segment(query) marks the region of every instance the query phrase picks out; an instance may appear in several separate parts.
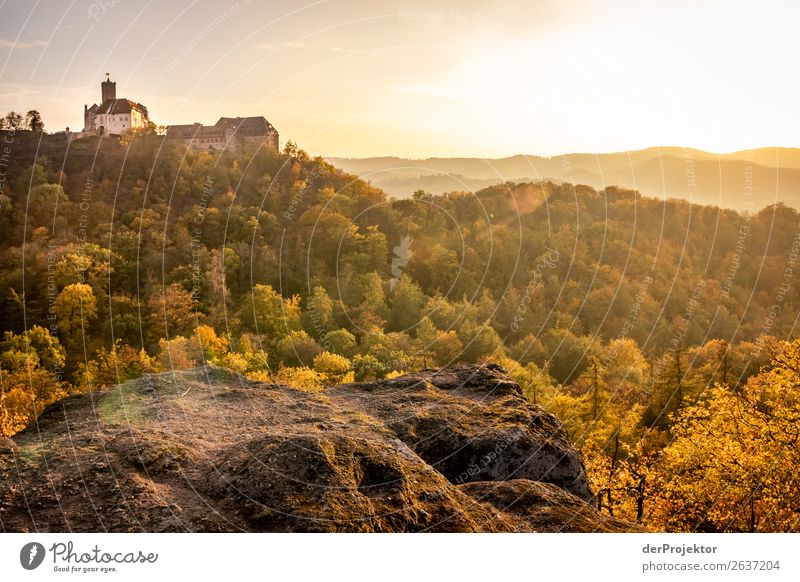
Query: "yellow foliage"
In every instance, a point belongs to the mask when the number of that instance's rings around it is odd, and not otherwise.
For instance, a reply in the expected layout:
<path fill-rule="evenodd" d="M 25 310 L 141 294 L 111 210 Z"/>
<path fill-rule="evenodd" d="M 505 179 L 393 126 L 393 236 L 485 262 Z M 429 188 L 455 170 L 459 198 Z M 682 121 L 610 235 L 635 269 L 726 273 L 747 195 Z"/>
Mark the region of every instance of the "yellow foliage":
<path fill-rule="evenodd" d="M 244 334 L 239 341 L 241 354 L 247 363 L 247 371 L 254 373 L 263 373 L 264 377 L 269 377 L 269 362 L 267 353 L 262 349 L 261 345 L 256 336 L 252 336 L 249 334 Z"/>
<path fill-rule="evenodd" d="M 219 337 L 213 328 L 207 325 L 198 325 L 194 334 L 194 338 L 202 350 L 206 360 L 215 363 L 219 360 L 224 358 L 228 351 L 228 340 L 224 337 Z"/>
<path fill-rule="evenodd" d="M 53 306 L 57 318 L 58 329 L 67 337 L 73 336 L 81 330 L 85 332 L 87 327 L 97 317 L 97 308 L 95 296 L 91 286 L 83 283 L 77 283 L 66 286 L 58 295 Z"/>
<path fill-rule="evenodd" d="M 313 368 L 320 376 L 324 385 L 332 385 L 347 382 L 352 382 L 354 378 L 351 361 L 343 356 L 326 351 L 321 353 L 314 358 L 313 363 Z"/>
<path fill-rule="evenodd" d="M 707 399 L 684 409 L 673 428 L 674 440 L 665 448 L 659 486 L 655 493 L 654 524 L 665 529 L 681 531 L 792 531 L 798 528 L 797 501 L 800 496 L 800 483 L 797 478 L 800 460 L 797 444 L 800 437 L 799 370 L 798 343 L 787 346 L 786 352 L 774 362 L 775 368 L 752 378 L 738 393 L 720 385 L 712 389 Z"/>
<path fill-rule="evenodd" d="M 62 367 L 65 361 L 63 348 L 58 340 L 50 335 L 49 331 L 39 326 L 35 326 L 20 334 L 5 332 L 0 347 L 0 436 L 10 436 L 22 429 L 42 411 L 45 407 L 68 394 L 66 385 L 61 381 Z"/>
<path fill-rule="evenodd" d="M 238 373 L 243 374 L 248 371 L 248 360 L 241 354 L 233 352 L 229 352 L 222 357 L 221 365 Z"/>
<path fill-rule="evenodd" d="M 51 371 L 40 368 L 8 373 L 4 372 L 0 378 L 0 436 L 10 436 L 22 429 L 32 420 L 47 406 L 68 395 L 66 388 Z"/>
<path fill-rule="evenodd" d="M 7 391 L 4 390 L 0 396 L 0 436 L 11 436 L 25 427 L 29 421 L 37 412 L 35 405 L 35 398 L 32 393 L 19 386 L 16 386 Z"/>
<path fill-rule="evenodd" d="M 162 338 L 159 342 L 160 351 L 158 357 L 159 368 L 162 370 L 177 370 L 193 368 L 201 364 L 203 360 L 202 350 L 198 342 L 193 338 L 186 338 L 182 336 L 177 336 L 169 340 Z"/>
<path fill-rule="evenodd" d="M 251 372 L 247 372 L 244 374 L 247 379 L 252 380 L 257 382 L 261 382 L 272 383 L 272 378 L 267 372 L 263 371 L 253 371 Z"/>
<path fill-rule="evenodd" d="M 298 389 L 315 392 L 323 390 L 324 386 L 321 378 L 319 374 L 313 370 L 307 367 L 286 367 L 280 369 L 275 377 L 275 381 L 280 384 L 284 384 Z"/>
<path fill-rule="evenodd" d="M 156 358 L 150 356 L 142 349 L 138 350 L 117 340 L 110 350 L 99 349 L 95 359 L 78 365 L 77 385 L 80 389 L 87 390 L 119 384 L 147 373 L 158 371 L 158 364 Z"/>

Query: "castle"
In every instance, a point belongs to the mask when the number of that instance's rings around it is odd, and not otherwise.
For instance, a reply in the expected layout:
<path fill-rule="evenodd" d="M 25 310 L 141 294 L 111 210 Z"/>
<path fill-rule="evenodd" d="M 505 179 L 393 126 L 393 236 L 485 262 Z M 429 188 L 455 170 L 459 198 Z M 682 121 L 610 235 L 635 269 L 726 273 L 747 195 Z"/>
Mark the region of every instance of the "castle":
<path fill-rule="evenodd" d="M 212 126 L 205 126 L 199 123 L 184 125 L 171 125 L 166 127 L 166 140 L 183 144 L 186 148 L 198 151 L 231 151 L 238 154 L 246 145 L 258 148 L 264 147 L 275 151 L 279 151 L 279 133 L 262 115 L 253 117 L 222 117 Z M 84 128 L 79 137 L 86 135 L 121 135 L 130 130 L 142 129 L 152 125 L 147 108 L 140 103 L 125 99 L 116 99 L 116 82 L 111 81 L 108 73 L 107 78 L 101 85 L 102 101 L 100 105 L 84 106 Z"/>
<path fill-rule="evenodd" d="M 279 135 L 277 131 L 262 115 L 254 117 L 238 117 L 234 118 L 222 117 L 212 126 L 205 126 L 199 123 L 187 125 L 172 125 L 166 127 L 166 139 L 175 141 L 180 140 L 187 148 L 198 151 L 219 151 L 226 150 L 238 153 L 247 145 L 258 148 L 265 147 L 274 151 L 279 151 Z"/>
<path fill-rule="evenodd" d="M 127 131 L 133 129 L 147 128 L 150 123 L 147 108 L 142 104 L 126 99 L 116 99 L 116 82 L 110 81 L 110 77 L 107 73 L 107 80 L 101 83 L 101 92 L 102 100 L 100 105 L 95 104 L 90 107 L 84 106 L 84 125 L 83 132 L 101 135 L 121 135 Z"/>

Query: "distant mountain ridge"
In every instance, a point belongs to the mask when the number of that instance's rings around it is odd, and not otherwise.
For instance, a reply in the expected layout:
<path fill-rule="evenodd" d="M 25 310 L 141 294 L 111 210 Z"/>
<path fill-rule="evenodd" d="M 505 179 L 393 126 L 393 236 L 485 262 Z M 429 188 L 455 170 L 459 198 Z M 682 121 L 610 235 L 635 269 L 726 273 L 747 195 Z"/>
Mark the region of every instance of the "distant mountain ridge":
<path fill-rule="evenodd" d="M 461 190 L 477 190 L 497 183 L 545 180 L 583 184 L 599 189 L 614 185 L 638 190 L 646 195 L 659 198 L 675 198 L 744 211 L 757 211 L 766 206 L 780 202 L 800 209 L 800 149 L 771 147 L 720 154 L 711 153 L 696 149 L 676 147 L 653 147 L 634 151 L 599 154 L 576 153 L 550 157 L 521 155 L 495 159 L 483 158 L 431 158 L 414 160 L 395 157 L 353 158 L 326 158 L 331 164 L 371 182 L 393 196 L 400 198 L 410 197 L 414 191 L 421 189 L 433 194 Z"/>

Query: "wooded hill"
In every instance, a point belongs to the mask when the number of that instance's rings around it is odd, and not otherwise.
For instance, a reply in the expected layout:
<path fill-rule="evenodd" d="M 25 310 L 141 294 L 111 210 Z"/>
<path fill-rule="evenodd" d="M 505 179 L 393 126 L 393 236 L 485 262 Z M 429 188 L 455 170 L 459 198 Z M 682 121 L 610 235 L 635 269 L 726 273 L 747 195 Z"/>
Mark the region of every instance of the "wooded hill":
<path fill-rule="evenodd" d="M 505 367 L 530 399 L 557 414 L 584 452 L 599 508 L 661 529 L 785 529 L 796 527 L 796 509 L 763 485 L 771 466 L 758 450 L 778 455 L 775 442 L 768 447 L 750 433 L 747 442 L 727 442 L 726 466 L 714 465 L 716 478 L 687 511 L 683 482 L 710 468 L 700 463 L 695 474 L 680 473 L 679 461 L 717 405 L 740 415 L 741 426 L 781 427 L 790 443 L 796 385 L 774 370 L 791 370 L 790 352 L 798 308 L 795 275 L 798 252 L 798 211 L 779 203 L 751 215 L 681 201 L 650 198 L 623 187 L 595 188 L 555 182 L 503 183 L 474 192 L 416 193 L 411 199 L 391 200 L 379 189 L 289 144 L 283 153 L 249 152 L 240 156 L 182 151 L 155 136 L 68 142 L 58 137 L 17 131 L 13 137 L 0 208 L 0 316 L 5 334 L 0 350 L 3 434 L 15 434 L 46 405 L 68 394 L 116 384 L 144 373 L 214 363 L 255 379 L 275 381 L 312 391 L 349 380 L 371 380 L 428 367 L 494 361 Z M 745 456 L 754 461 L 745 481 L 730 482 Z M 709 443 L 699 459 L 721 458 L 718 439 Z M 719 496 L 726 496 L 725 515 L 714 513 Z M 798 487 L 778 478 L 773 487 Z"/>

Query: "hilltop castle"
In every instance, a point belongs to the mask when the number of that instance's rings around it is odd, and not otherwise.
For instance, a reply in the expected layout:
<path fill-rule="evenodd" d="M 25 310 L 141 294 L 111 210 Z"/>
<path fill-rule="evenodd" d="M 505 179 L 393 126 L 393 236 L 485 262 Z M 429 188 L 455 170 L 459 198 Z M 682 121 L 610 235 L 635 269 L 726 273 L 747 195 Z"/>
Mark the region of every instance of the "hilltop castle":
<path fill-rule="evenodd" d="M 238 153 L 246 146 L 263 147 L 275 151 L 279 151 L 279 133 L 262 115 L 253 117 L 222 117 L 212 126 L 205 126 L 199 123 L 184 125 L 171 125 L 166 127 L 166 139 L 184 144 L 188 149 L 199 151 L 221 151 L 226 150 Z M 91 135 L 121 135 L 126 132 L 135 129 L 147 128 L 151 123 L 147 108 L 140 103 L 116 97 L 116 82 L 111 81 L 108 73 L 107 78 L 101 85 L 101 105 L 84 106 L 84 126 L 82 134 L 71 134 L 80 137 Z"/>
<path fill-rule="evenodd" d="M 257 148 L 265 147 L 274 151 L 279 151 L 279 135 L 276 129 L 262 116 L 238 118 L 221 117 L 214 126 L 205 126 L 199 123 L 188 125 L 172 125 L 167 127 L 166 136 L 168 140 L 181 140 L 187 148 L 198 151 L 215 151 L 228 150 L 236 153 L 240 152 L 243 146 L 249 145 Z"/>
<path fill-rule="evenodd" d="M 126 99 L 116 99 L 116 82 L 110 81 L 110 77 L 107 73 L 107 78 L 101 85 L 101 92 L 102 100 L 100 105 L 95 104 L 90 107 L 84 104 L 84 132 L 102 135 L 120 135 L 131 129 L 145 128 L 149 125 L 150 121 L 147 109 L 143 104 Z"/>

